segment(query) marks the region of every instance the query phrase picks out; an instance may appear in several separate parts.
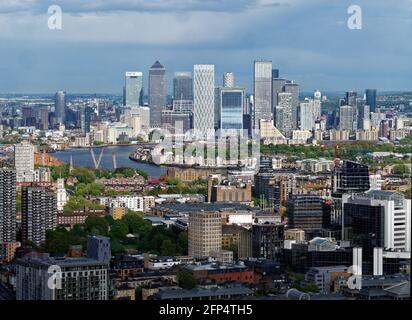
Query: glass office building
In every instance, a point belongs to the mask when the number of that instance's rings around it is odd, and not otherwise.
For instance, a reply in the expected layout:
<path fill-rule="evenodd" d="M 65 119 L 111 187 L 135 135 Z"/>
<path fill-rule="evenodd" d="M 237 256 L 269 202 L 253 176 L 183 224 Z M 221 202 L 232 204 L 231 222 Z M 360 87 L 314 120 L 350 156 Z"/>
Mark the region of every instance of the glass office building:
<path fill-rule="evenodd" d="M 244 93 L 243 89 L 236 89 L 232 88 L 228 89 L 223 88 L 221 91 L 221 95 L 220 122 L 220 129 L 236 129 L 240 130 L 243 129 L 243 113 Z"/>
<path fill-rule="evenodd" d="M 125 76 L 124 99 L 124 105 L 130 107 L 143 106 L 143 72 L 126 72 Z"/>

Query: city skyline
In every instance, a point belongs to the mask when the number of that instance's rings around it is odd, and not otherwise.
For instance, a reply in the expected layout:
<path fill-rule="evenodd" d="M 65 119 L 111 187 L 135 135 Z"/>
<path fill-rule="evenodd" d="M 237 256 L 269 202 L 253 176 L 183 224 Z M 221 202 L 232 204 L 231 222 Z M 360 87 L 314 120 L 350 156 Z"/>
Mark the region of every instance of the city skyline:
<path fill-rule="evenodd" d="M 332 4 L 319 0 L 308 3 L 296 0 L 224 1 L 220 4 L 214 1 L 190 1 L 176 0 L 165 3 L 158 1 L 122 1 L 117 4 L 111 4 L 107 1 L 100 1 L 87 6 L 78 1 L 72 1 L 70 5 L 62 1 L 54 1 L 63 9 L 63 30 L 53 30 L 47 29 L 47 5 L 36 0 L 28 1 L 3 1 L 0 5 L 1 40 L 8 44 L 0 49 L 2 77 L 0 87 L 1 93 L 42 93 L 60 91 L 87 93 L 120 93 L 123 83 L 122 72 L 138 70 L 144 72 L 146 84 L 150 66 L 157 60 L 161 61 L 167 71 L 169 93 L 174 71 L 191 71 L 194 64 L 215 64 L 217 76 L 226 72 L 234 72 L 239 86 L 245 87 L 247 92 L 253 92 L 253 61 L 260 59 L 272 60 L 274 68 L 280 69 L 280 77 L 286 76 L 299 83 L 303 91 L 313 91 L 318 88 L 323 91 L 353 90 L 358 91 L 365 88 L 375 88 L 379 91 L 402 91 L 412 87 L 412 71 L 409 59 L 412 52 L 410 15 L 412 8 L 411 1 L 402 0 L 388 6 L 382 1 L 358 1 L 358 5 L 362 8 L 363 26 L 361 30 L 350 30 L 346 24 L 349 17 L 347 10 L 351 3 L 344 1 Z M 397 53 L 397 59 L 393 59 L 393 52 Z"/>

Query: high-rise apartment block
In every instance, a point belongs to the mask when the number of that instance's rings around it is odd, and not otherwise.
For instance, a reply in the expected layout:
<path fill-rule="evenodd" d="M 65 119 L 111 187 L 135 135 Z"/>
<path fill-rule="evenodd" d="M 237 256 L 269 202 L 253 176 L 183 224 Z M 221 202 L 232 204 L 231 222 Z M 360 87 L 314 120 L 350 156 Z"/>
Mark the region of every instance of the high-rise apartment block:
<path fill-rule="evenodd" d="M 46 231 L 54 229 L 57 224 L 57 198 L 55 193 L 50 191 L 43 187 L 28 187 L 26 186 L 22 188 L 22 239 L 24 243 L 31 242 L 37 245 L 43 245 L 46 239 Z"/>
<path fill-rule="evenodd" d="M 293 128 L 293 97 L 291 93 L 278 93 L 278 104 L 276 107 L 276 128 L 281 131 L 281 133 L 287 137 L 291 137 L 292 132 Z"/>
<path fill-rule="evenodd" d="M 34 166 L 34 146 L 27 142 L 23 142 L 23 143 L 15 145 L 15 166 L 17 178 L 17 182 L 33 182 Z"/>
<path fill-rule="evenodd" d="M 12 169 L 0 169 L 0 242 L 12 242 L 16 240 L 16 171 Z"/>

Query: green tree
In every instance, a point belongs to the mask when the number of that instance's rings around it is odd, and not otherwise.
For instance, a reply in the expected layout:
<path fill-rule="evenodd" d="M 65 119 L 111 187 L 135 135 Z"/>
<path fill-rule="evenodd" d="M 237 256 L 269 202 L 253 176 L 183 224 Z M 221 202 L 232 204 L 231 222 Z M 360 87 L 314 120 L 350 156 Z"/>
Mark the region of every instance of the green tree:
<path fill-rule="evenodd" d="M 111 227 L 110 233 L 110 237 L 113 238 L 119 239 L 124 239 L 128 233 L 128 228 L 127 224 L 122 221 L 117 220 L 114 223 Z"/>
<path fill-rule="evenodd" d="M 320 291 L 319 287 L 314 283 L 309 283 L 305 284 L 301 290 L 303 291 L 301 292 L 310 293 L 319 293 Z"/>
<path fill-rule="evenodd" d="M 79 183 L 89 184 L 93 183 L 96 179 L 96 178 L 93 172 L 92 172 L 86 168 L 76 168 L 73 172 L 73 174 L 77 179 Z"/>
<path fill-rule="evenodd" d="M 177 272 L 177 278 L 178 286 L 184 289 L 188 289 L 189 290 L 197 287 L 197 281 L 196 279 L 191 272 L 184 270 L 182 270 Z"/>
<path fill-rule="evenodd" d="M 114 171 L 114 175 L 121 177 L 129 178 L 134 176 L 136 172 L 135 169 L 131 168 L 124 167 L 120 168 L 119 168 Z"/>
<path fill-rule="evenodd" d="M 398 164 L 400 165 L 395 165 L 392 170 L 392 173 L 395 174 L 405 174 L 410 173 L 410 169 L 405 165 L 403 164 Z"/>
<path fill-rule="evenodd" d="M 177 252 L 176 245 L 169 239 L 165 239 L 167 240 L 163 240 L 161 247 L 161 255 L 164 256 L 174 256 L 178 254 Z"/>
<path fill-rule="evenodd" d="M 148 179 L 149 175 L 146 171 L 140 169 L 136 171 L 138 172 L 137 173 L 145 179 Z"/>
<path fill-rule="evenodd" d="M 104 218 L 93 216 L 88 216 L 85 222 L 85 231 L 89 234 L 94 235 L 98 235 L 107 236 L 108 234 L 109 225 L 106 219 Z"/>

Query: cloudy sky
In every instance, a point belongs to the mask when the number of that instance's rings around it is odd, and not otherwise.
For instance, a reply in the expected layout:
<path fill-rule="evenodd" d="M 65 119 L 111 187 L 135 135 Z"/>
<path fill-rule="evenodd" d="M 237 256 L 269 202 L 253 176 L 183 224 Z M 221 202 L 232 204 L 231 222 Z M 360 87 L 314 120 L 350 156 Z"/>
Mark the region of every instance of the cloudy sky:
<path fill-rule="evenodd" d="M 216 65 L 216 81 L 220 83 L 223 71 L 235 71 L 238 85 L 244 86 L 251 92 L 253 81 L 253 60 L 258 59 L 270 59 L 283 76 L 298 82 L 304 91 L 319 89 L 329 91 L 363 90 L 367 88 L 376 88 L 380 90 L 412 90 L 412 0 L 208 0 L 14 0 L 0 0 L 0 93 L 50 93 L 59 90 L 76 93 L 121 93 L 124 71 L 143 71 L 146 75 L 151 64 L 158 59 L 166 67 L 170 80 L 175 71 L 192 70 L 195 63 L 211 63 Z M 63 30 L 48 30 L 48 6 L 58 4 L 63 10 Z M 347 26 L 348 8 L 352 3 L 362 7 L 362 30 L 350 30 Z"/>

